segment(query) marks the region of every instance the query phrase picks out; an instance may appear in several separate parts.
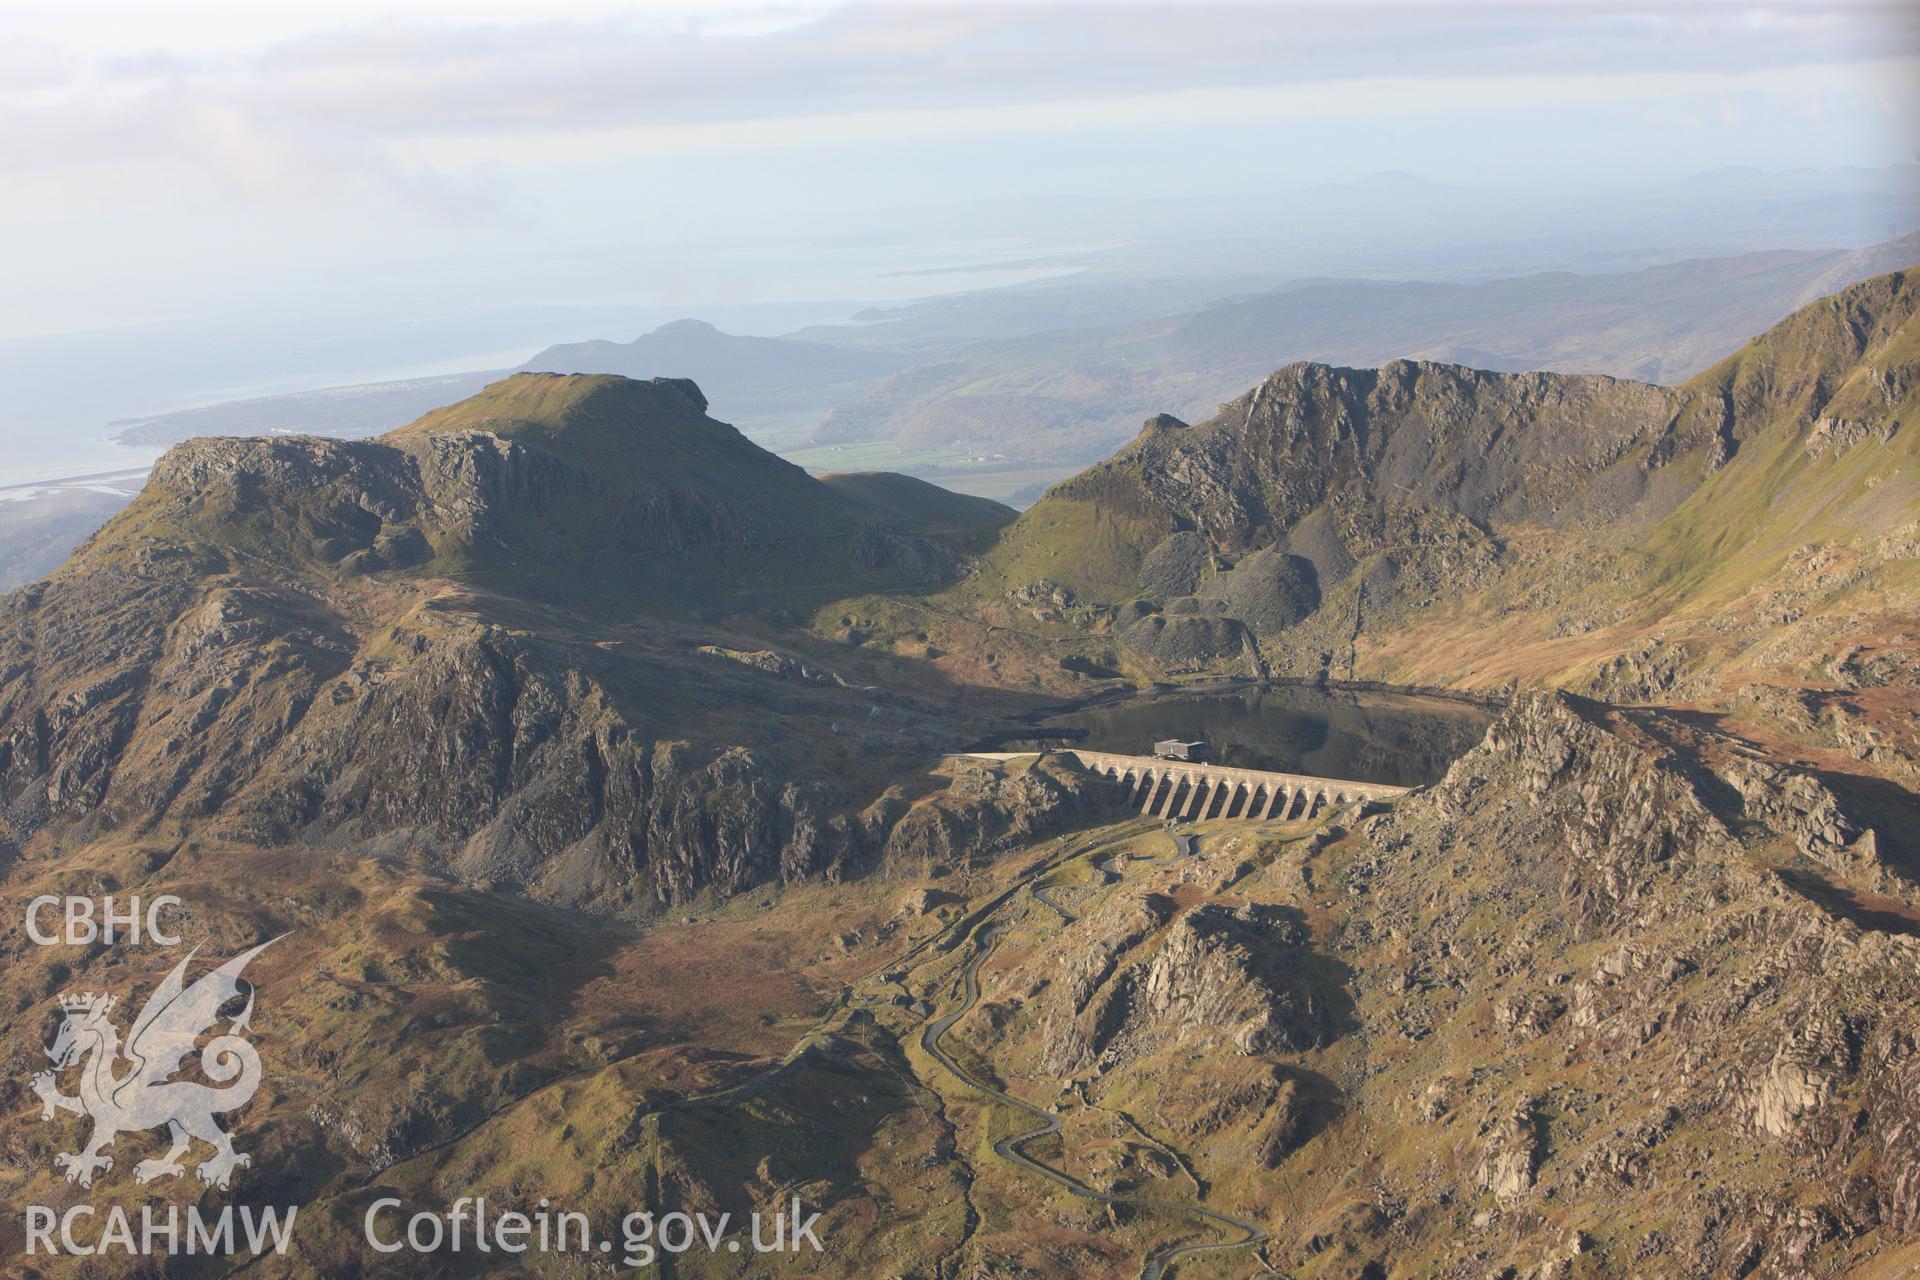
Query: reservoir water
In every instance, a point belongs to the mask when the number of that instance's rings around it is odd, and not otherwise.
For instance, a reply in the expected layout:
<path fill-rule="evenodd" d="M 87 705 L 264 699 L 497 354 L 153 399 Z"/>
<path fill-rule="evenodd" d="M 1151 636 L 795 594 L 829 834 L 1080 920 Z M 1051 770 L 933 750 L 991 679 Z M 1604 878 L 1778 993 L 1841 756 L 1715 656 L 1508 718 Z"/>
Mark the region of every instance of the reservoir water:
<path fill-rule="evenodd" d="M 1088 706 L 1047 718 L 1039 730 L 1065 729 L 1079 747 L 1146 756 L 1157 739 L 1204 739 L 1209 760 L 1224 765 L 1412 787 L 1438 781 L 1450 763 L 1480 740 L 1494 713 L 1479 705 L 1423 695 L 1296 686 L 1267 686 L 1225 691 L 1162 694 Z"/>

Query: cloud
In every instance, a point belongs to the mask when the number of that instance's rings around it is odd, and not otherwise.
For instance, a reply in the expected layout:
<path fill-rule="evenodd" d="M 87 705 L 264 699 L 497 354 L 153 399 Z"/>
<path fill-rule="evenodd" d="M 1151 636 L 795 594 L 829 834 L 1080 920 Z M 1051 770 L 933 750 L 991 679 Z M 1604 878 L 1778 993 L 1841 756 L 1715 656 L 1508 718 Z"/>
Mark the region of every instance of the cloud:
<path fill-rule="evenodd" d="M 637 243 L 738 242 L 781 233 L 862 243 L 925 232 L 1029 235 L 1040 207 L 1063 209 L 1046 233 L 1079 235 L 1088 209 L 1134 233 L 1109 211 L 1146 198 L 1185 203 L 1194 190 L 1272 192 L 1402 164 L 1460 181 L 1669 174 L 1721 164 L 1883 164 L 1913 155 L 1920 17 L 1909 6 L 1410 3 L 1391 4 L 605 5 L 374 8 L 333 5 L 91 10 L 81 5 L 9 13 L 0 53 L 0 230 L 78 275 L 132 267 L 203 288 L 189 260 L 253 280 L 263 262 L 332 277 L 328 262 L 507 250 L 526 242 L 571 252 Z"/>
<path fill-rule="evenodd" d="M 1920 21 L 1904 6 L 1851 9 L 1469 5 L 1030 5 L 773 7 L 593 11 L 537 20 L 468 19 L 463 13 L 344 21 L 313 13 L 302 27 L 273 26 L 252 44 L 225 45 L 186 17 L 130 49 L 122 32 L 100 53 L 83 19 L 66 17 L 39 40 L 69 47 L 31 57 L 33 75 L 0 75 L 0 112 L 8 135 L 39 134 L 39 143 L 0 138 L 0 165 L 117 162 L 129 149 L 115 138 L 153 140 L 146 119 L 170 111 L 187 123 L 213 103 L 282 136 L 308 135 L 362 148 L 374 164 L 384 144 L 414 138 L 731 124 L 902 112 L 972 111 L 1056 103 L 1147 98 L 1177 90 L 1262 90 L 1380 79 L 1743 73 L 1880 59 L 1920 51 Z M 223 9 L 199 19 L 210 26 L 228 20 Z"/>

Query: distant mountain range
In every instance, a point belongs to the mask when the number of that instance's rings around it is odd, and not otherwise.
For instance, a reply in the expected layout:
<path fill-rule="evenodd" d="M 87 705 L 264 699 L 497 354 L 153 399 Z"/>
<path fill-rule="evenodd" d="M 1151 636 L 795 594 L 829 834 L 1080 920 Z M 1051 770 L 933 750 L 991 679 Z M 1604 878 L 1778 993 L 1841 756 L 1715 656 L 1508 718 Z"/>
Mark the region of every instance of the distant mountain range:
<path fill-rule="evenodd" d="M 907 448 L 990 448 L 1031 460 L 1091 462 L 1129 438 L 1140 420 L 1158 411 L 1199 419 L 1279 365 L 1302 359 L 1366 367 L 1404 358 L 1458 362 L 1488 369 L 1599 373 L 1665 384 L 1680 382 L 1716 361 L 1799 305 L 1866 277 L 1920 262 L 1920 234 L 1854 251 L 1765 253 L 1681 262 L 1620 274 L 1580 275 L 1562 272 L 1472 284 L 1359 280 L 1304 281 L 1252 296 L 1224 300 L 1188 314 L 1112 327 L 1075 329 L 981 344 L 904 370 L 858 401 L 835 409 L 818 433 L 820 441 L 892 440 Z"/>
<path fill-rule="evenodd" d="M 671 322 L 628 342 L 592 341 L 551 346 L 518 366 L 519 371 L 691 377 L 712 397 L 715 414 L 776 451 L 880 442 L 889 467 L 941 480 L 957 454 L 994 455 L 981 469 L 1027 470 L 1018 482 L 1050 481 L 1122 444 L 1143 418 L 1163 410 L 1196 421 L 1280 365 L 1299 359 L 1368 367 L 1403 358 L 1455 362 L 1493 370 L 1545 369 L 1676 383 L 1707 367 L 1801 304 L 1871 275 L 1920 262 L 1920 234 L 1855 250 L 1774 252 L 1694 260 L 1611 274 L 1552 273 L 1471 283 L 1342 279 L 1303 281 L 1198 306 L 1198 298 L 1230 287 L 1223 279 L 1122 282 L 1101 278 L 947 298 L 865 314 L 858 324 L 813 327 L 779 338 L 733 335 L 694 319 Z M 514 370 L 490 370 L 323 389 L 181 409 L 112 423 L 125 442 L 162 446 L 198 436 L 298 434 L 364 439 L 480 390 Z M 0 546 L 0 587 L 44 574 L 121 503 L 110 494 L 29 498 L 0 513 L 11 535 Z"/>
<path fill-rule="evenodd" d="M 779 338 L 732 335 L 697 320 L 674 321 L 629 342 L 589 341 L 552 346 L 514 368 L 316 390 L 177 410 L 112 423 L 123 442 L 162 446 L 198 435 L 301 432 L 352 437 L 376 434 L 514 371 L 691 377 L 711 396 L 716 413 L 772 448 L 891 440 L 907 451 L 992 452 L 1007 466 L 1091 462 L 1124 441 L 1141 418 L 1163 410 L 1199 418 L 1278 365 L 1302 359 L 1366 366 L 1401 358 L 1451 360 L 1486 368 L 1592 372 L 1672 384 L 1700 371 L 1800 304 L 1865 277 L 1920 262 L 1920 233 L 1859 250 L 1773 252 L 1700 259 L 1611 274 L 1553 273 L 1473 283 L 1347 279 L 1307 280 L 1193 307 L 1194 286 L 1141 284 L 1131 309 L 1115 302 L 1115 285 L 1084 288 L 1085 307 L 1062 306 L 1052 291 L 1011 290 L 874 313 L 852 326 L 818 326 Z M 980 338 L 995 314 L 1004 336 Z"/>
<path fill-rule="evenodd" d="M 523 371 L 562 373 L 607 373 L 636 378 L 660 376 L 687 377 L 725 396 L 727 413 L 755 418 L 787 414 L 856 393 L 905 366 L 906 358 L 889 352 L 845 347 L 801 339 L 730 335 L 703 321 L 689 319 L 672 322 L 630 342 L 590 341 L 552 346 L 521 365 Z"/>

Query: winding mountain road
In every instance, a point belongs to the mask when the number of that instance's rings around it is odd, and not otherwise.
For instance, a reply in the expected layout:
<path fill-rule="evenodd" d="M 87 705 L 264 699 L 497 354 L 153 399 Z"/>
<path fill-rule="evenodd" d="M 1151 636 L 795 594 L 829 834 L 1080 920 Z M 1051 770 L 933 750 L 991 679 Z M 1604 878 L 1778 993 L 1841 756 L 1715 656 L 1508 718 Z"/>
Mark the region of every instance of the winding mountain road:
<path fill-rule="evenodd" d="M 990 954 L 993 940 L 1003 926 L 990 922 L 972 934 L 975 949 L 962 974 L 962 1001 L 959 1007 L 922 1028 L 921 1047 L 967 1087 L 1038 1121 L 1032 1128 L 1002 1138 L 993 1145 L 995 1155 L 1059 1186 L 1072 1195 L 1098 1203 L 1181 1214 L 1242 1232 L 1239 1239 L 1210 1243 L 1173 1246 L 1149 1255 L 1142 1267 L 1141 1280 L 1164 1280 L 1180 1261 L 1201 1254 L 1256 1247 L 1267 1239 L 1267 1233 L 1253 1222 L 1209 1209 L 1196 1202 L 1178 1202 L 1101 1192 L 1026 1154 L 1021 1148 L 1032 1140 L 1062 1132 L 1061 1116 L 1002 1091 L 969 1074 L 939 1044 L 946 1033 L 979 1002 L 978 972 Z"/>

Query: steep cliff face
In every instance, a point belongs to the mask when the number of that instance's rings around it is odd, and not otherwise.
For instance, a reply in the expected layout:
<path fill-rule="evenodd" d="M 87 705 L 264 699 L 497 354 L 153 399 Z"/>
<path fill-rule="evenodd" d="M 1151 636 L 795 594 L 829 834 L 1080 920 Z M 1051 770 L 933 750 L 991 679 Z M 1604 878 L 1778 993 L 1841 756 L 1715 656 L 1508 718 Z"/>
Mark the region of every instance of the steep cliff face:
<path fill-rule="evenodd" d="M 1114 544 L 1050 567 L 1052 576 L 1083 596 L 1110 601 L 1139 597 L 1163 604 L 1201 593 L 1215 570 L 1234 568 L 1250 553 L 1278 552 L 1297 562 L 1301 583 L 1288 593 L 1306 606 L 1282 615 L 1247 618 L 1274 632 L 1298 622 L 1365 562 L 1406 563 L 1452 554 L 1486 557 L 1499 525 L 1594 526 L 1674 503 L 1687 488 L 1653 483 L 1656 467 L 1676 455 L 1697 453 L 1715 438 L 1716 428 L 1675 391 L 1599 377 L 1491 373 L 1403 360 L 1372 371 L 1301 364 L 1281 370 L 1197 427 L 1158 417 L 1120 453 L 1056 487 L 1009 531 L 999 557 L 1013 578 L 1025 568 L 1022 551 L 1067 540 L 1085 522 L 1113 532 Z M 1200 572 L 1168 575 L 1168 566 L 1197 554 Z"/>
<path fill-rule="evenodd" d="M 858 584 L 937 580 L 957 563 L 951 537 L 972 536 L 991 513 L 968 505 L 969 528 L 917 527 L 906 514 L 854 503 L 703 416 L 704 402 L 690 382 L 519 376 L 378 441 L 196 440 L 168 453 L 139 499 L 53 576 L 0 604 L 0 796 L 11 846 L 122 830 L 206 833 L 258 845 L 319 841 L 409 856 L 569 901 L 675 900 L 771 880 L 837 874 L 877 856 L 883 836 L 859 812 L 885 786 L 874 775 L 958 739 L 965 718 L 836 679 L 792 681 L 801 660 L 727 669 L 671 630 L 694 608 L 749 607 Z M 789 712 L 784 731 L 746 708 Z"/>

